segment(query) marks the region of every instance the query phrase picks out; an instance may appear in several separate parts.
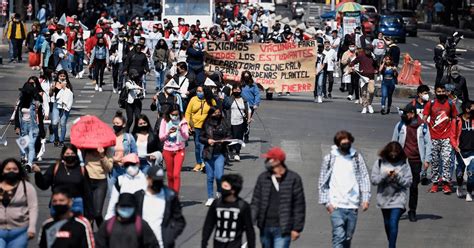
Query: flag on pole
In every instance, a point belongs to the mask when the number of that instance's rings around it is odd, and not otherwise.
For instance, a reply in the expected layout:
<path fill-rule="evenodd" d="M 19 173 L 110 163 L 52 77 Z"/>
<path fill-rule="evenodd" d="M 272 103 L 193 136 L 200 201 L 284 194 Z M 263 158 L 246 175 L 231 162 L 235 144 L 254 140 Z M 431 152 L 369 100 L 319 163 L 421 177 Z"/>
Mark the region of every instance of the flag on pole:
<path fill-rule="evenodd" d="M 65 14 L 63 14 L 60 19 L 59 18 L 58 24 L 63 26 L 67 26 L 67 18 Z"/>

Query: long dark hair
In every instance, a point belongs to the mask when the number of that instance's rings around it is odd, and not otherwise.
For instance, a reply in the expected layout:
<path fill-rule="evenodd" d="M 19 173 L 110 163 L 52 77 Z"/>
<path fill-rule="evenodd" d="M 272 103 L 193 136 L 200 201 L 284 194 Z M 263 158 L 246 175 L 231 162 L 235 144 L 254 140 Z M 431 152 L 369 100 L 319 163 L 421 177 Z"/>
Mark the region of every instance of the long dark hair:
<path fill-rule="evenodd" d="M 60 157 L 63 161 L 64 157 L 64 155 L 66 151 L 70 149 L 71 150 L 77 155 L 78 155 L 78 150 L 76 146 L 72 144 L 64 144 L 63 148 L 61 150 Z"/>
<path fill-rule="evenodd" d="M 69 78 L 68 73 L 67 71 L 63 69 L 64 70 L 60 70 L 57 74 L 56 81 L 60 80 L 59 79 L 59 75 L 64 75 L 66 76 L 67 88 L 69 88 L 73 93 L 73 88 Z"/>
<path fill-rule="evenodd" d="M 172 112 L 177 111 L 178 111 L 179 114 L 178 114 L 180 118 L 181 121 L 182 119 L 182 114 L 178 105 L 177 104 L 173 104 L 166 112 L 164 116 L 163 117 L 167 123 L 168 122 L 171 120 L 170 116 Z"/>
<path fill-rule="evenodd" d="M 211 106 L 209 110 L 206 118 L 204 122 L 204 123 L 208 123 L 212 118 L 212 116 L 217 110 L 221 111 L 221 120 L 219 121 L 222 121 L 223 115 L 222 117 L 222 112 L 219 108 L 215 106 Z"/>
<path fill-rule="evenodd" d="M 251 73 L 249 72 L 251 71 L 246 70 L 241 73 L 241 77 L 240 81 L 241 85 L 244 85 L 242 86 L 253 83 L 253 78 Z M 248 78 L 243 77 L 246 75 L 250 75 L 249 76 Z"/>
<path fill-rule="evenodd" d="M 28 181 L 28 176 L 25 170 L 21 165 L 21 164 L 17 159 L 13 158 L 7 158 L 1 163 L 0 168 L 0 182 L 3 182 L 4 180 L 3 176 L 3 172 L 5 168 L 8 163 L 13 162 L 18 168 L 19 172 L 19 176 L 20 180 L 24 180 Z"/>
<path fill-rule="evenodd" d="M 200 86 L 203 87 L 204 97 L 204 98 L 206 102 L 209 106 L 213 106 L 214 95 L 213 95 L 211 87 L 205 86 Z"/>
<path fill-rule="evenodd" d="M 379 155 L 383 160 L 393 164 L 393 163 L 397 163 L 401 161 L 406 161 L 407 157 L 402 147 L 399 142 L 393 141 L 389 143 L 379 152 Z"/>
<path fill-rule="evenodd" d="M 147 132 L 150 133 L 152 132 L 151 122 L 150 121 L 146 114 L 140 114 L 136 120 L 132 134 L 134 135 L 139 132 L 138 129 L 138 124 L 139 120 L 142 120 L 146 122 L 148 126 L 148 128 Z"/>
<path fill-rule="evenodd" d="M 155 49 L 161 49 L 168 50 L 168 46 L 165 40 L 164 39 L 160 39 L 157 43 L 155 47 Z M 163 45 L 159 44 L 162 42 L 163 42 Z"/>

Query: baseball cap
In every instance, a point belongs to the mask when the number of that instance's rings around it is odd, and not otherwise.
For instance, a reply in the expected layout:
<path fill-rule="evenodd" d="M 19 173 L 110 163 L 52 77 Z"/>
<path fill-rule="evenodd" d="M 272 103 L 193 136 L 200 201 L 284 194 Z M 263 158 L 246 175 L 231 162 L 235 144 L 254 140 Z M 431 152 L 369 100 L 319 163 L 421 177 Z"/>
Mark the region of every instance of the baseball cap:
<path fill-rule="evenodd" d="M 147 175 L 149 177 L 153 180 L 163 180 L 164 178 L 164 173 L 162 168 L 158 166 L 153 166 L 148 170 Z"/>
<path fill-rule="evenodd" d="M 280 162 L 284 162 L 286 158 L 286 155 L 284 151 L 279 147 L 273 147 L 266 153 L 261 155 L 262 158 L 272 159 L 282 161 Z"/>
<path fill-rule="evenodd" d="M 123 157 L 121 162 L 124 164 L 130 163 L 133 164 L 138 164 L 139 162 L 139 158 L 137 154 L 135 153 L 131 153 Z"/>

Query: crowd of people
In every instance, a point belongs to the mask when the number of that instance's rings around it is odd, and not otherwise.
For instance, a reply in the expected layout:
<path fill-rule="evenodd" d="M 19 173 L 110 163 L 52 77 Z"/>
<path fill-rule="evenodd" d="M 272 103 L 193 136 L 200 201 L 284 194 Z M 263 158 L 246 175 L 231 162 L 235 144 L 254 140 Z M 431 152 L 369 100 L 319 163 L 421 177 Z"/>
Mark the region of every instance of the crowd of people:
<path fill-rule="evenodd" d="M 6 36 L 11 41 L 11 62 L 21 62 L 22 45 L 27 44 L 31 69 L 41 71 L 40 77 L 32 76 L 23 85 L 13 118 L 16 132 L 30 141 L 21 152 L 22 161 L 5 158 L 0 167 L 1 226 L 0 241 L 7 247 L 26 247 L 28 240 L 38 236 L 39 247 L 174 247 L 174 242 L 187 226 L 180 201 L 181 172 L 189 140 L 193 138 L 195 163 L 193 171 L 206 173 L 207 188 L 205 204 L 209 208 L 204 223 L 201 246 L 206 247 L 213 232 L 214 247 L 241 247 L 244 233 L 249 247 L 256 247 L 254 222 L 260 231 L 260 240 L 263 247 L 287 247 L 300 237 L 305 225 L 306 203 L 301 177 L 287 166 L 285 152 L 276 146 L 261 156 L 265 159 L 265 171 L 258 176 L 250 204 L 238 196 L 245 180 L 238 174 L 224 174 L 224 168 L 241 160 L 240 154 L 243 144 L 249 142 L 250 126 L 260 104 L 260 91 L 250 71 L 243 71 L 239 82 L 226 82 L 220 72 L 208 72 L 204 70 L 205 41 L 210 40 L 237 42 L 296 42 L 307 39 L 318 40 L 314 100 L 322 104 L 324 98 L 331 98 L 335 78 L 341 78 L 341 92 L 348 92 L 347 99 L 362 104 L 362 113 L 375 113 L 372 104 L 377 77 L 382 83 L 382 114 L 390 113 L 401 51 L 392 40 L 380 35 L 370 43 L 358 26 L 352 34 L 341 37 L 338 30 L 323 29 L 308 37 L 305 31 L 280 22 L 262 8 L 244 5 L 220 5 L 216 7 L 216 25 L 208 29 L 202 28 L 199 23 L 188 25 L 182 17 L 176 27 L 167 19 L 153 26 L 152 30 L 145 32 L 138 17 L 125 24 L 120 23 L 117 17 L 102 15 L 88 31 L 78 16 L 73 16 L 65 23 L 54 17 L 44 17 L 45 21 L 33 24 L 29 33 L 17 14 L 7 25 Z M 474 162 L 470 161 L 474 148 L 471 140 L 474 105 L 470 100 L 458 70 L 454 68 L 448 78 L 435 86 L 436 99 L 430 100 L 430 88 L 425 85 L 418 87 L 416 98 L 401 110 L 401 121 L 394 126 L 393 140 L 382 149 L 369 174 L 363 155 L 354 148 L 354 137 L 348 131 L 339 131 L 334 138 L 334 146 L 322 162 L 319 183 L 319 203 L 326 206 L 333 228 L 333 247 L 349 247 L 356 227 L 358 209 L 368 210 L 371 196 L 371 184 L 377 186 L 377 206 L 381 208 L 389 247 L 396 247 L 398 223 L 408 204 L 409 221 L 417 221 L 418 184 L 428 181 L 427 170 L 431 168 L 431 192 L 452 193 L 451 179 L 455 176 L 457 196 L 472 202 Z M 92 149 L 79 149 L 65 142 L 68 120 L 74 101 L 74 91 L 70 77 L 81 79 L 87 73 L 99 95 L 103 91 L 105 70 L 112 70 L 112 92 L 119 94 L 118 110 L 111 122 L 116 138 L 115 146 Z M 35 188 L 28 180 L 28 172 L 33 171 L 37 189 L 52 191 L 49 207 L 51 218 L 46 221 L 37 236 L 38 200 Z M 42 158 L 47 142 L 61 148 L 59 159 L 44 171 L 35 163 Z M 158 112 L 155 119 L 142 114 L 143 100 L 149 92 L 146 83 L 151 71 L 156 78 L 150 110 Z M 467 190 L 463 192 L 464 178 L 467 170 Z"/>

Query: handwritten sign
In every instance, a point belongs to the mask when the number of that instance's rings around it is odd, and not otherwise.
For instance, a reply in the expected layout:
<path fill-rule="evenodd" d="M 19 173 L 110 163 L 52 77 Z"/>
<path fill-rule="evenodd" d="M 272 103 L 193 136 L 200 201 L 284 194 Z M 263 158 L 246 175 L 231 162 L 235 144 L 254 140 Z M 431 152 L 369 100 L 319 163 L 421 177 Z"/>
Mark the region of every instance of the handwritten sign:
<path fill-rule="evenodd" d="M 209 71 L 220 71 L 224 74 L 224 79 L 239 82 L 241 73 L 246 70 L 250 71 L 256 83 L 260 84 L 265 88 L 272 88 L 279 92 L 304 92 L 313 91 L 315 79 L 316 41 L 309 41 L 298 43 L 283 43 L 279 44 L 271 43 L 260 44 L 256 43 L 251 44 L 247 43 L 219 42 L 209 41 L 206 44 L 206 69 Z"/>
<path fill-rule="evenodd" d="M 343 31 L 344 35 L 354 33 L 354 29 L 361 26 L 361 14 L 358 10 L 357 12 L 344 12 L 343 21 Z"/>

